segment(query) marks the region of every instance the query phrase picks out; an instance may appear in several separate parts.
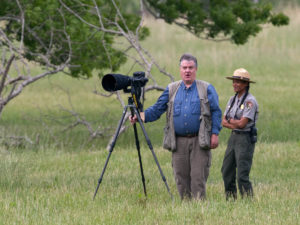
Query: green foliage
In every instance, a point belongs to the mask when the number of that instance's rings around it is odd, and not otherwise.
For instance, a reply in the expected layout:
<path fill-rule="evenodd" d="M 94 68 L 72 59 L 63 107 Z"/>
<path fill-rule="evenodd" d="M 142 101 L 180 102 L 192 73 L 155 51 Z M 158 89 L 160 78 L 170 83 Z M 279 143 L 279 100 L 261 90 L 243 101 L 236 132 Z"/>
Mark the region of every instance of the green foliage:
<path fill-rule="evenodd" d="M 16 1 L 4 0 L 1 3 L 0 15 L 5 21 L 5 31 L 11 40 L 21 41 L 22 36 L 20 18 L 21 12 L 21 8 L 25 15 L 24 43 L 26 47 L 24 54 L 28 60 L 46 64 L 40 58 L 40 54 L 46 55 L 50 55 L 50 63 L 58 65 L 65 61 L 68 57 L 70 49 L 72 53 L 70 71 L 72 76 L 82 76 L 91 77 L 93 69 L 100 70 L 109 69 L 115 72 L 126 60 L 125 55 L 119 50 L 114 47 L 114 43 L 116 34 L 101 31 L 97 28 L 93 29 L 88 25 L 77 18 L 63 7 L 58 0 L 38 1 L 26 0 L 20 1 L 21 7 L 17 5 Z M 82 0 L 80 5 L 78 1 L 72 0 L 63 0 L 64 4 L 72 10 L 89 24 L 100 27 L 99 18 L 95 11 L 93 1 L 89 0 Z M 103 26 L 107 29 L 116 30 L 116 28 L 112 23 L 117 17 L 115 8 L 110 0 L 96 0 L 97 4 L 102 17 Z M 132 31 L 136 29 L 139 23 L 139 15 L 135 13 L 122 13 L 125 20 L 127 28 Z M 141 28 L 141 40 L 149 35 L 149 31 L 145 28 Z M 119 18 L 118 23 L 125 30 L 125 25 Z M 68 34 L 71 40 L 71 46 L 69 46 L 67 39 Z"/>
<path fill-rule="evenodd" d="M 289 20 L 284 14 L 280 13 L 279 14 L 272 16 L 270 20 L 273 25 L 276 26 L 287 25 L 289 22 Z"/>
<path fill-rule="evenodd" d="M 272 24 L 277 26 L 282 25 L 287 25 L 289 21 L 287 16 L 281 13 L 279 14 L 272 14 L 272 8 L 270 4 L 266 3 L 256 4 L 249 0 L 238 0 L 234 1 L 220 0 L 205 1 L 199 0 L 192 1 L 182 0 L 167 0 L 163 1 L 153 0 L 147 0 L 150 9 L 152 9 L 153 14 L 171 24 L 175 23 L 187 29 L 197 36 L 211 39 L 215 39 L 227 37 L 231 39 L 236 44 L 245 44 L 248 40 L 250 36 L 254 36 L 261 31 L 261 25 L 271 22 Z"/>
<path fill-rule="evenodd" d="M 50 62 L 56 66 L 67 60 L 70 50 L 72 51 L 70 71 L 72 76 L 77 77 L 83 76 L 91 78 L 93 70 L 98 70 L 101 77 L 102 70 L 109 69 L 116 72 L 126 61 L 126 56 L 118 49 L 114 45 L 117 34 L 100 30 L 99 18 L 92 0 L 77 1 L 73 0 L 66 0 L 62 2 L 87 23 L 80 21 L 75 15 L 71 13 L 56 0 L 41 1 L 43 0 L 22 0 L 19 7 L 16 1 L 4 0 L 1 3 L 0 16 L 4 21 L 5 31 L 11 40 L 21 41 L 22 37 L 22 25 L 20 21 L 21 12 L 25 13 L 24 42 L 26 48 L 24 55 L 28 60 L 38 62 L 42 65 L 46 65 L 39 55 L 50 55 Z M 256 4 L 249 0 L 238 0 L 234 1 L 220 0 L 205 1 L 169 0 L 162 1 L 152 0 L 144 0 L 156 16 L 163 19 L 168 23 L 176 23 L 198 36 L 213 39 L 228 37 L 236 44 L 245 44 L 250 36 L 254 36 L 261 31 L 261 25 L 269 22 L 277 26 L 289 24 L 288 17 L 281 13 L 275 14 L 271 13 L 272 8 L 268 3 Z M 126 31 L 135 31 L 139 24 L 140 18 L 136 1 L 132 5 L 123 1 L 116 1 L 124 20 L 119 16 L 111 0 L 96 0 L 104 27 L 112 31 L 117 29 L 113 23 L 117 22 L 120 27 Z M 143 26 L 139 31 L 139 39 L 144 40 L 149 34 L 149 30 Z M 68 43 L 67 36 L 71 38 L 71 47 Z M 93 28 L 85 23 L 92 24 Z"/>

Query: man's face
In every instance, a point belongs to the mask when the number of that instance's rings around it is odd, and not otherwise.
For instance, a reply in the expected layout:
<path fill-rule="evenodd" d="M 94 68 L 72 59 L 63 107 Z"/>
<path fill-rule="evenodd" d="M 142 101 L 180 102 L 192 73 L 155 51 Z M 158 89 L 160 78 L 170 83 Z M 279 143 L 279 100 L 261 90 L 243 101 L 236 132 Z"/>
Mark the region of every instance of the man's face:
<path fill-rule="evenodd" d="M 194 81 L 196 78 L 196 73 L 197 69 L 195 65 L 194 61 L 190 61 L 185 60 L 181 61 L 180 70 L 180 74 L 183 81 L 185 85 L 191 85 Z"/>

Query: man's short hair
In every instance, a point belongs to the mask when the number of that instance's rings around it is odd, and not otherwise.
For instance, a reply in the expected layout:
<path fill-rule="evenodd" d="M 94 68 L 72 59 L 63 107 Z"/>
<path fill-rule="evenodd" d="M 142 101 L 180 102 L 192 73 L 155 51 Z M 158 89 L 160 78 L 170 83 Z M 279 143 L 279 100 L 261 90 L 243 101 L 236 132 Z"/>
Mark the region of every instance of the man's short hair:
<path fill-rule="evenodd" d="M 193 61 L 195 65 L 196 69 L 197 67 L 197 61 L 196 57 L 195 57 L 192 55 L 188 53 L 186 53 L 182 55 L 180 59 L 180 65 L 181 67 L 181 62 L 184 60 L 189 61 Z"/>

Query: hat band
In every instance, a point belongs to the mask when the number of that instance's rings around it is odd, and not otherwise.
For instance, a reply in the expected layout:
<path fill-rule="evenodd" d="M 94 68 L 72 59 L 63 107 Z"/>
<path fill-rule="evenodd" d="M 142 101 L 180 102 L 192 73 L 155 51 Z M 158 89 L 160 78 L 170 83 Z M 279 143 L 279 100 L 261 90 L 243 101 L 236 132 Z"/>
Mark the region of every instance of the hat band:
<path fill-rule="evenodd" d="M 239 76 L 232 76 L 233 79 L 239 79 L 249 81 L 250 79 L 245 77 Z"/>

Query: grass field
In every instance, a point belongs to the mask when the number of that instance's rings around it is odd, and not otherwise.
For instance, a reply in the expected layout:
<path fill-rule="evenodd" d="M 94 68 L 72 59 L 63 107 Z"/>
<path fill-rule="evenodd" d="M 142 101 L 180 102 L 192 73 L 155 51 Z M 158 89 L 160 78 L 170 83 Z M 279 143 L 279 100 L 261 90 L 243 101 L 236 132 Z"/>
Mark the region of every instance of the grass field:
<path fill-rule="evenodd" d="M 96 186 L 96 182 L 99 177 L 107 155 L 106 151 L 70 153 L 53 149 L 37 152 L 1 153 L 1 179 L 0 224 L 144 224 L 291 224 L 289 225 L 300 224 L 300 194 L 299 187 L 300 183 L 299 174 L 300 156 L 299 147 L 293 143 L 269 144 L 261 144 L 257 145 L 251 177 L 253 182 L 255 196 L 253 200 L 245 199 L 239 199 L 235 202 L 226 202 L 224 196 L 220 169 L 224 145 L 213 152 L 213 161 L 207 189 L 207 200 L 203 202 L 192 201 L 180 202 L 176 189 L 171 169 L 170 154 L 160 148 L 155 150 L 172 193 L 175 197 L 172 201 L 166 189 L 150 152 L 142 147 L 142 153 L 148 198 L 144 197 L 136 150 L 129 148 L 116 148 L 111 158 L 95 200 L 92 199 Z"/>
<path fill-rule="evenodd" d="M 236 202 L 226 202 L 225 198 L 220 170 L 229 132 L 223 129 L 220 135 L 220 147 L 213 151 L 213 160 L 207 190 L 207 200 L 203 202 L 193 201 L 181 202 L 178 196 L 173 178 L 170 153 L 161 148 L 164 118 L 151 124 L 146 124 L 146 129 L 154 146 L 155 152 L 174 197 L 173 202 L 170 198 L 151 154 L 142 138 L 142 155 L 148 195 L 147 200 L 143 194 L 137 154 L 134 145 L 133 131 L 129 130 L 120 136 L 110 160 L 96 199 L 92 201 L 97 182 L 108 154 L 105 147 L 111 134 L 88 143 L 88 134 L 84 126 L 62 132 L 72 121 L 68 113 L 61 111 L 59 106 L 71 109 L 67 91 L 70 95 L 74 109 L 86 117 L 96 127 L 100 124 L 113 132 L 122 113 L 122 108 L 114 97 L 108 98 L 98 97 L 91 92 L 95 89 L 100 90 L 100 81 L 95 78 L 85 81 L 77 80 L 58 74 L 39 82 L 28 88 L 4 110 L 0 123 L 1 137 L 14 136 L 24 136 L 34 141 L 39 137 L 39 144 L 13 144 L 2 138 L 0 148 L 0 224 L 156 224 L 300 224 L 300 131 L 299 101 L 300 69 L 300 8 L 288 8 L 284 11 L 292 18 L 289 26 L 279 28 L 267 27 L 257 37 L 253 38 L 244 46 L 235 46 L 229 42 L 220 43 L 198 40 L 190 34 L 174 26 L 167 25 L 160 21 L 146 20 L 147 25 L 151 28 L 151 36 L 143 44 L 165 68 L 178 77 L 178 59 L 183 52 L 189 52 L 197 56 L 199 63 L 198 78 L 208 81 L 218 90 L 222 111 L 232 91 L 231 83 L 223 77 L 231 75 L 235 68 L 245 67 L 257 83 L 249 89 L 256 97 L 260 106 L 260 115 L 258 123 L 259 139 L 255 150 L 253 168 L 251 172 L 255 195 L 253 200 L 239 198 Z M 145 108 L 150 106 L 161 93 L 156 92 L 146 96 Z M 129 65 L 125 65 L 120 72 L 128 71 Z M 162 79 L 163 85 L 167 85 L 168 80 Z"/>

